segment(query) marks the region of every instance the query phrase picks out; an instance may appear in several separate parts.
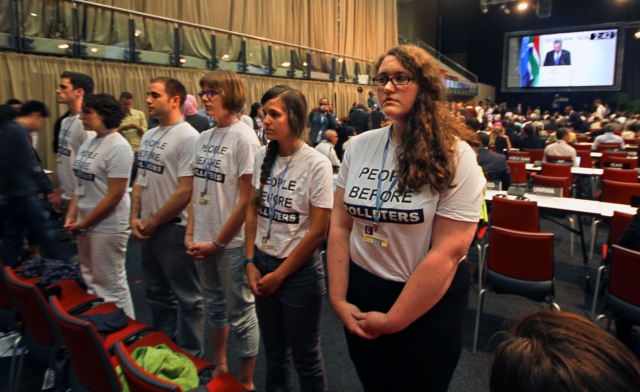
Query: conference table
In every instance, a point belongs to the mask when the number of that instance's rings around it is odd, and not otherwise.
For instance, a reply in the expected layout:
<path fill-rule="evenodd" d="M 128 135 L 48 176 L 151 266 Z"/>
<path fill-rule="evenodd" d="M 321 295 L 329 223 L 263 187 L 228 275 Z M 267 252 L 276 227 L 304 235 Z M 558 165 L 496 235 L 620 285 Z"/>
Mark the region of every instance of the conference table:
<path fill-rule="evenodd" d="M 633 214 L 637 213 L 637 208 L 622 204 L 606 203 L 595 200 L 578 199 L 570 198 L 544 196 L 531 194 L 525 194 L 525 198 L 529 200 L 537 203 L 541 216 L 564 228 L 573 233 L 577 234 L 580 238 L 584 269 L 585 289 L 588 293 L 591 289 L 590 279 L 591 280 L 588 262 L 588 254 L 584 238 L 584 230 L 582 220 L 583 217 L 591 217 L 596 219 L 600 217 L 604 217 L 608 218 L 612 217 L 615 211 Z M 562 223 L 553 218 L 563 214 L 572 215 L 577 215 L 577 229 Z M 490 203 L 495 195 L 506 195 L 504 191 L 495 191 L 487 190 L 485 194 L 485 200 Z M 514 195 L 507 195 L 508 198 L 513 200 L 518 197 Z"/>

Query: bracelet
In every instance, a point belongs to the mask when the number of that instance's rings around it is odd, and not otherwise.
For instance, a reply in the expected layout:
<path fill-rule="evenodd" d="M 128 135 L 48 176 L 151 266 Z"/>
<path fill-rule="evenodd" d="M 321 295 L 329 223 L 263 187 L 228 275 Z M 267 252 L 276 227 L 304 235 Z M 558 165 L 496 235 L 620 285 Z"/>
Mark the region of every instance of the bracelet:
<path fill-rule="evenodd" d="M 219 250 L 223 250 L 226 245 L 218 243 L 216 240 L 213 240 L 212 242 Z"/>
<path fill-rule="evenodd" d="M 249 264 L 251 264 L 249 263 L 255 264 L 256 260 L 256 258 L 254 257 L 252 258 L 248 258 L 243 261 L 244 267 L 245 267 Z"/>

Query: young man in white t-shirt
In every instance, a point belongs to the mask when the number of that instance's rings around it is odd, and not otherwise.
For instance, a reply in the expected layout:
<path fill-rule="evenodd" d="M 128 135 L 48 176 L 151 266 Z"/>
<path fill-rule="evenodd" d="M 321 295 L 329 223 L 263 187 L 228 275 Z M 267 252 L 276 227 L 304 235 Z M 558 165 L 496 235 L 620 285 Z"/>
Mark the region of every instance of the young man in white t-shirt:
<path fill-rule="evenodd" d="M 142 270 L 147 282 L 146 295 L 152 314 L 154 326 L 173 338 L 178 328 L 181 332 L 179 344 L 195 356 L 203 355 L 204 323 L 204 303 L 198 271 L 194 260 L 187 255 L 183 242 L 187 220 L 187 207 L 192 193 L 193 179 L 192 158 L 199 133 L 183 119 L 180 110 L 186 96 L 186 89 L 180 81 L 166 77 L 159 77 L 151 80 L 146 99 L 150 115 L 159 121 L 160 126 L 149 130 L 143 135 L 138 156 L 139 169 L 132 193 L 130 223 L 133 236 L 141 242 Z"/>
<path fill-rule="evenodd" d="M 62 120 L 56 153 L 57 171 L 59 186 L 59 191 L 61 195 L 65 212 L 69 202 L 75 190 L 76 180 L 74 175 L 72 166 L 79 148 L 87 139 L 96 135 L 94 131 L 85 131 L 79 116 L 84 97 L 93 94 L 94 83 L 91 77 L 85 74 L 69 71 L 65 71 L 61 74 L 59 86 L 56 90 L 57 102 L 67 105 L 69 110 L 69 116 Z"/>

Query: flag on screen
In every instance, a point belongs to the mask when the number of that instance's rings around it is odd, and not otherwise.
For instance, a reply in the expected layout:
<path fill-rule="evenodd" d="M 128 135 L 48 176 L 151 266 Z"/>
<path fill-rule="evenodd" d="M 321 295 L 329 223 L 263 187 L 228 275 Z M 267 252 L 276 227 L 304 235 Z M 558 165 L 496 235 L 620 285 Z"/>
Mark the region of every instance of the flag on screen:
<path fill-rule="evenodd" d="M 520 50 L 519 72 L 520 76 L 520 87 L 530 87 L 535 86 L 538 84 L 540 64 L 539 47 L 539 36 L 528 36 L 522 38 Z"/>

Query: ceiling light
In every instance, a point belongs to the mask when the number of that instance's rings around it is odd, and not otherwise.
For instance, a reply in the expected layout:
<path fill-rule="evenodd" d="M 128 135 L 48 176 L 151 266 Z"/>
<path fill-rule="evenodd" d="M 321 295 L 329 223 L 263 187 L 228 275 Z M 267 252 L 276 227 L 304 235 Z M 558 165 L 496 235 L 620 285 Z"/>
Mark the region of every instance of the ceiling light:
<path fill-rule="evenodd" d="M 504 12 L 502 13 L 509 15 L 511 11 L 510 10 L 507 6 L 503 4 L 503 5 L 500 6 L 500 12 Z"/>
<path fill-rule="evenodd" d="M 136 36 L 136 37 L 140 36 L 140 35 L 142 31 L 138 29 L 137 28 L 134 32 L 134 36 Z"/>
<path fill-rule="evenodd" d="M 69 49 L 70 45 L 66 43 L 62 43 L 64 44 L 59 44 L 57 47 L 60 49 L 64 50 Z"/>
<path fill-rule="evenodd" d="M 182 64 L 185 64 L 186 63 L 186 59 L 184 58 L 180 58 L 179 62 Z"/>
<path fill-rule="evenodd" d="M 282 65 L 280 66 L 285 67 L 289 67 L 291 65 L 290 62 L 284 62 L 280 64 Z"/>
<path fill-rule="evenodd" d="M 31 12 L 30 15 L 35 17 L 36 15 L 37 17 L 37 14 L 33 12 Z"/>
<path fill-rule="evenodd" d="M 527 2 L 522 2 L 518 4 L 517 7 L 518 10 L 523 11 L 527 9 L 529 5 Z"/>
<path fill-rule="evenodd" d="M 229 57 L 229 54 L 224 54 L 222 57 L 222 59 L 229 59 L 230 55 Z"/>
<path fill-rule="evenodd" d="M 634 35 L 634 36 L 636 39 L 640 39 L 640 30 L 638 30 Z"/>
<path fill-rule="evenodd" d="M 338 61 L 340 63 L 341 63 L 345 60 L 343 58 L 339 58 Z"/>
<path fill-rule="evenodd" d="M 94 47 L 93 46 L 90 50 L 91 52 L 96 53 L 98 50 L 98 48 Z"/>
<path fill-rule="evenodd" d="M 307 67 L 306 66 L 309 64 L 307 62 L 303 62 L 303 66 Z"/>
<path fill-rule="evenodd" d="M 480 4 L 480 9 L 483 14 L 484 14 L 488 13 L 488 9 L 489 10 L 487 5 L 483 3 Z"/>

